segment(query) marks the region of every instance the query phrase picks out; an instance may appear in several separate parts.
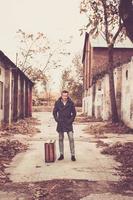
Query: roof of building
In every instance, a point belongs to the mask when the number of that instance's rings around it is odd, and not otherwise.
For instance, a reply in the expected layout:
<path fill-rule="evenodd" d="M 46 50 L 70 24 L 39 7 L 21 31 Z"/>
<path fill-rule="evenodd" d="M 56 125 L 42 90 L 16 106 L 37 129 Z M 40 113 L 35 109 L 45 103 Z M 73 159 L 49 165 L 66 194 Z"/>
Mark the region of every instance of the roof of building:
<path fill-rule="evenodd" d="M 25 79 L 31 83 L 33 85 L 35 84 L 30 80 L 32 79 L 29 79 L 27 75 L 19 68 L 3 53 L 0 49 L 0 61 L 5 65 L 3 66 L 7 69 L 11 69 L 16 70 L 21 74 L 23 75 Z"/>
<path fill-rule="evenodd" d="M 82 62 L 82 64 L 85 58 L 85 55 L 86 43 L 87 42 L 89 38 L 89 35 L 86 31 L 85 36 L 84 44 L 83 51 Z"/>
<path fill-rule="evenodd" d="M 124 40 L 121 42 L 116 40 L 115 45 L 114 43 L 114 48 L 133 48 L 133 43 L 128 39 L 130 38 L 126 37 L 125 40 Z M 91 43 L 92 47 L 106 47 L 107 49 L 107 43 L 103 37 L 101 36 L 100 36 L 95 39 L 91 38 Z"/>
<path fill-rule="evenodd" d="M 85 52 L 86 44 L 89 39 L 90 42 L 92 47 L 95 48 L 107 48 L 107 44 L 103 37 L 101 36 L 100 36 L 95 39 L 90 36 L 89 33 L 86 32 L 85 35 L 84 45 L 83 50 L 82 63 L 84 60 L 85 56 Z M 124 48 L 129 49 L 133 49 L 133 44 L 129 39 L 127 36 L 126 39 L 122 42 L 116 42 L 114 46 L 115 49 L 126 49 Z"/>
<path fill-rule="evenodd" d="M 16 68 L 15 64 L 0 50 L 0 61 L 5 65 L 3 66 L 7 69 L 12 68 Z"/>

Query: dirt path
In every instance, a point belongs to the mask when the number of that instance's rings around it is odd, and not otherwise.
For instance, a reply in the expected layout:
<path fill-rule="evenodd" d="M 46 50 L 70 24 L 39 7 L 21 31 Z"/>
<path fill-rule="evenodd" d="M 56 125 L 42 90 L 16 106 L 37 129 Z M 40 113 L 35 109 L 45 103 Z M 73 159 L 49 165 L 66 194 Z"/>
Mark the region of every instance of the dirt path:
<path fill-rule="evenodd" d="M 92 143 L 91 137 L 84 133 L 84 130 L 88 124 L 84 123 L 80 123 L 76 122 L 74 125 L 75 135 L 75 139 L 76 155 L 77 161 L 73 163 L 70 159 L 70 153 L 67 136 L 67 134 L 65 138 L 65 159 L 62 161 L 57 161 L 51 164 L 46 164 L 44 161 L 44 142 L 49 139 L 56 139 L 57 151 L 57 156 L 59 155 L 58 148 L 58 135 L 55 130 L 56 124 L 50 112 L 41 113 L 34 113 L 34 117 L 36 117 L 41 121 L 41 125 L 37 127 L 42 131 L 36 134 L 33 138 L 28 138 L 29 142 L 29 148 L 26 152 L 18 154 L 13 160 L 10 166 L 6 171 L 10 174 L 11 184 L 7 184 L 0 193 L 0 199 L 7 199 L 10 197 L 11 200 L 20 199 L 20 200 L 39 199 L 39 200 L 44 199 L 81 199 L 84 197 L 85 200 L 93 199 L 95 200 L 100 199 L 102 200 L 107 199 L 111 200 L 115 199 L 128 200 L 133 199 L 133 198 L 128 195 L 122 196 L 120 193 L 123 191 L 116 191 L 115 186 L 120 179 L 115 168 L 119 164 L 114 161 L 113 157 L 107 156 L 100 153 L 100 148 L 97 148 L 95 140 Z M 31 199 L 31 194 L 34 196 Z"/>
<path fill-rule="evenodd" d="M 75 134 L 75 139 L 76 155 L 77 161 L 73 163 L 70 159 L 70 151 L 67 136 L 66 134 L 65 141 L 65 159 L 62 161 L 56 161 L 55 163 L 47 164 L 44 161 L 44 142 L 48 139 L 56 139 L 57 151 L 58 156 L 58 135 L 55 130 L 56 125 L 50 113 L 36 113 L 35 116 L 41 120 L 41 124 L 39 128 L 40 128 L 41 132 L 33 137 L 29 141 L 30 145 L 28 151 L 17 155 L 13 160 L 11 164 L 9 169 L 6 171 L 11 174 L 10 179 L 14 182 L 30 182 L 47 180 L 56 179 L 83 179 L 91 181 L 117 181 L 119 177 L 115 175 L 117 171 L 113 170 L 116 165 L 115 161 L 109 157 L 101 154 L 99 149 L 97 148 L 95 143 L 89 143 L 89 137 L 83 133 L 83 130 L 86 126 L 86 124 L 74 124 Z"/>

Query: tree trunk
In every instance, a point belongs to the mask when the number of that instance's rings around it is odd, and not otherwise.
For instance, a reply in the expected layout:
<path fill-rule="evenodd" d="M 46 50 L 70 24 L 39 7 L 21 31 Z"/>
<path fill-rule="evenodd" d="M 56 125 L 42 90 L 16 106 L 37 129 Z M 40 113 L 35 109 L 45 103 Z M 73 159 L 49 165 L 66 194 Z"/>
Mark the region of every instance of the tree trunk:
<path fill-rule="evenodd" d="M 115 93 L 114 81 L 113 68 L 113 63 L 114 65 L 113 58 L 113 45 L 110 45 L 108 51 L 109 62 L 108 66 L 109 78 L 109 85 L 110 89 L 109 87 L 110 96 L 111 108 L 111 112 L 112 116 L 111 116 L 113 124 L 114 123 L 119 122 L 118 112 L 117 111 L 117 107 Z"/>
<path fill-rule="evenodd" d="M 95 103 L 96 89 L 96 84 L 95 82 L 92 86 L 92 116 L 95 117 Z"/>
<path fill-rule="evenodd" d="M 126 29 L 127 35 L 133 43 L 133 25 L 132 27 L 133 19 L 133 5 L 132 0 L 120 0 L 119 13 L 119 14 L 123 21 L 124 25 Z"/>

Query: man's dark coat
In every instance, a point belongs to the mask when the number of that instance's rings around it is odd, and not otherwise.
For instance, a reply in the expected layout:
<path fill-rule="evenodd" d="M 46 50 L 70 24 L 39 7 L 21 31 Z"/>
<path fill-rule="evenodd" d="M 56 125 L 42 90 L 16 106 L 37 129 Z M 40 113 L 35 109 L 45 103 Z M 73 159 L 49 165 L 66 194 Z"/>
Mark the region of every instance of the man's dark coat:
<path fill-rule="evenodd" d="M 55 103 L 55 105 L 53 111 L 53 115 L 55 119 L 55 120 L 57 123 L 57 132 L 67 132 L 72 131 L 73 133 L 73 128 L 72 124 L 76 116 L 76 110 L 73 102 L 69 97 L 66 104 L 64 105 L 62 101 L 62 100 L 61 96 Z"/>

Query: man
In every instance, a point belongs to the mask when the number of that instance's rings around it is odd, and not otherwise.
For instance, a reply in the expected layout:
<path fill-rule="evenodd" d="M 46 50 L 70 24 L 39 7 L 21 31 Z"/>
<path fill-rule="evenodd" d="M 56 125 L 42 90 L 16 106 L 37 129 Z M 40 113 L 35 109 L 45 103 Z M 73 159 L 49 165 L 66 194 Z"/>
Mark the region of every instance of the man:
<path fill-rule="evenodd" d="M 75 154 L 74 140 L 73 133 L 73 126 L 72 124 L 76 116 L 76 112 L 75 107 L 73 102 L 70 98 L 68 92 L 69 91 L 64 90 L 63 92 L 62 90 L 61 96 L 55 103 L 54 109 L 53 110 L 53 114 L 54 118 L 57 123 L 57 129 L 56 129 L 59 134 L 59 142 L 60 158 L 59 156 L 58 160 L 63 160 L 64 158 L 64 132 L 67 132 L 68 137 L 69 141 L 70 148 L 71 154 L 71 159 L 72 161 L 76 161 Z"/>

